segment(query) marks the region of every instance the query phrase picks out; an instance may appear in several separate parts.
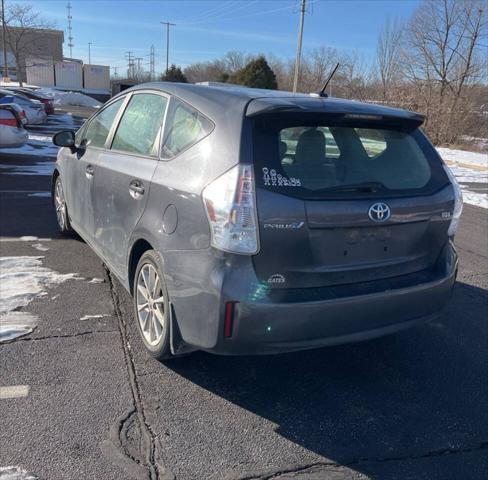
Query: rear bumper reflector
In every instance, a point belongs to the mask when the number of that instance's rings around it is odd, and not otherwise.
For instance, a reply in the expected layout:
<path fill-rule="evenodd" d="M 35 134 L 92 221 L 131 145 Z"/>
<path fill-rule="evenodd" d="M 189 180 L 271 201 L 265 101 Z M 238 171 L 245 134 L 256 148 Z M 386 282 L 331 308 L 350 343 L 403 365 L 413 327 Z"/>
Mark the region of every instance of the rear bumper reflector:
<path fill-rule="evenodd" d="M 234 312 L 235 302 L 227 302 L 225 306 L 224 325 L 224 337 L 229 339 L 232 335 Z"/>

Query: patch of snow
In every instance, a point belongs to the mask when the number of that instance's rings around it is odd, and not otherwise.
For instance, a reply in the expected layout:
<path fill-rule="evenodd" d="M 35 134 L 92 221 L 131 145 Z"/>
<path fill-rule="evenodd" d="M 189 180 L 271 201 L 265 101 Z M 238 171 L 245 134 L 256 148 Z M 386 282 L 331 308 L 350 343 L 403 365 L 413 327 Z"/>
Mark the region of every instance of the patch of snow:
<path fill-rule="evenodd" d="M 49 248 L 45 246 L 40 243 L 35 243 L 37 244 L 32 244 L 32 247 L 40 251 L 45 252 L 49 250 Z"/>
<path fill-rule="evenodd" d="M 50 96 L 53 100 L 55 105 L 62 106 L 67 106 L 65 105 L 99 108 L 102 104 L 93 98 L 78 92 L 67 91 L 63 91 L 52 88 L 41 88 L 37 92 Z"/>
<path fill-rule="evenodd" d="M 11 171 L 4 172 L 4 174 L 9 175 L 30 175 L 51 176 L 53 172 L 54 166 L 54 162 L 45 161 L 47 162 L 37 162 L 32 165 L 12 165 L 0 164 L 0 169 L 9 170 L 13 170 Z M 42 150 L 34 149 L 32 150 L 38 155 L 42 155 Z M 33 148 L 27 145 L 18 150 L 21 150 L 27 147 Z"/>
<path fill-rule="evenodd" d="M 488 183 L 488 170 L 485 172 L 468 168 L 457 166 L 452 165 L 448 167 L 455 176 L 459 183 Z"/>
<path fill-rule="evenodd" d="M 453 162 L 457 164 L 472 165 L 477 166 L 484 167 L 488 169 L 488 153 L 479 153 L 453 149 L 438 147 L 437 150 L 438 152 L 445 161 L 449 161 Z"/>
<path fill-rule="evenodd" d="M 38 237 L 34 236 L 23 236 L 18 239 L 21 241 L 34 241 L 38 240 Z"/>
<path fill-rule="evenodd" d="M 104 283 L 104 280 L 100 278 L 93 278 L 87 283 L 95 284 Z"/>
<path fill-rule="evenodd" d="M 12 311 L 29 304 L 36 297 L 47 295 L 46 289 L 64 282 L 71 279 L 79 278 L 77 273 L 61 274 L 49 268 L 42 266 L 42 256 L 9 256 L 0 258 L 0 314 Z"/>
<path fill-rule="evenodd" d="M 0 480 L 38 480 L 38 477 L 16 466 L 9 466 L 5 467 L 0 467 Z"/>
<path fill-rule="evenodd" d="M 487 209 L 488 209 L 488 194 L 479 193 L 477 192 L 473 192 L 469 190 L 462 189 L 463 197 L 463 203 L 472 205 Z"/>
<path fill-rule="evenodd" d="M 80 318 L 81 322 L 82 321 L 93 319 L 100 319 L 105 317 L 109 317 L 112 315 L 108 314 L 95 314 L 93 315 L 86 315 Z"/>
<path fill-rule="evenodd" d="M 51 192 L 49 191 L 43 191 L 41 192 L 37 192 L 28 194 L 29 197 L 51 197 Z"/>
<path fill-rule="evenodd" d="M 41 142 L 52 143 L 52 136 L 46 135 L 37 135 L 30 132 L 29 133 L 29 141 L 36 141 Z"/>
<path fill-rule="evenodd" d="M 36 327 L 38 322 L 38 317 L 27 312 L 20 312 L 14 311 L 1 315 L 0 316 L 0 343 L 10 341 L 16 338 L 30 334 Z"/>

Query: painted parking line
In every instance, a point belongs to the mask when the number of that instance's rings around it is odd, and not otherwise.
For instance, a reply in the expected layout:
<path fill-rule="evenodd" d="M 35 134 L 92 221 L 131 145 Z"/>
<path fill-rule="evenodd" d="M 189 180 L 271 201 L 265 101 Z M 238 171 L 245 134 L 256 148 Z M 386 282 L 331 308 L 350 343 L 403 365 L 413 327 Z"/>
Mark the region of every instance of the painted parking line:
<path fill-rule="evenodd" d="M 0 387 L 0 400 L 4 399 L 8 399 L 19 398 L 27 397 L 29 392 L 29 385 L 17 385 L 13 386 L 4 386 Z"/>

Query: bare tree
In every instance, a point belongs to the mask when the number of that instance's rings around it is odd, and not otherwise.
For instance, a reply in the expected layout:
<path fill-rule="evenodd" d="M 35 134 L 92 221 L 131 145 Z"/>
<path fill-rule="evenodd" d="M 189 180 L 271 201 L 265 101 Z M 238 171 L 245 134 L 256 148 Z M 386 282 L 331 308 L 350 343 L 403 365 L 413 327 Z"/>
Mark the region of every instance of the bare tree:
<path fill-rule="evenodd" d="M 26 4 L 9 4 L 5 10 L 6 38 L 7 47 L 14 57 L 17 67 L 17 77 L 21 85 L 25 73 L 26 61 L 29 56 L 35 56 L 42 58 L 44 54 L 37 43 L 39 37 L 33 31 L 33 29 L 52 29 L 55 24 L 44 18 L 30 5 Z"/>
<path fill-rule="evenodd" d="M 407 28 L 407 47 L 406 56 L 408 68 L 406 72 L 407 78 L 422 89 L 427 102 L 427 109 L 430 116 L 429 122 L 430 132 L 437 144 L 455 141 L 457 125 L 463 116 L 460 101 L 467 85 L 479 79 L 485 65 L 482 42 L 486 37 L 486 4 L 481 0 L 425 0 L 413 16 Z"/>
<path fill-rule="evenodd" d="M 401 77 L 401 62 L 400 58 L 404 31 L 403 25 L 397 20 L 387 20 L 378 38 L 376 51 L 378 66 L 378 71 L 382 89 L 382 100 L 386 102 L 391 99 L 389 95 L 394 87 L 398 82 Z"/>

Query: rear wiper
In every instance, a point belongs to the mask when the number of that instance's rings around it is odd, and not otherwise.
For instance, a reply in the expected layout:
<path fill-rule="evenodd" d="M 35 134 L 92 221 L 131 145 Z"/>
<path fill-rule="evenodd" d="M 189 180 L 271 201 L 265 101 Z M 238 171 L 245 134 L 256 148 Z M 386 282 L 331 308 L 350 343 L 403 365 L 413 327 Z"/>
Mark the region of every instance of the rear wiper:
<path fill-rule="evenodd" d="M 323 191 L 330 192 L 358 192 L 373 193 L 382 190 L 386 188 L 384 184 L 380 182 L 363 182 L 363 183 L 344 185 L 333 187 L 328 188 Z"/>

